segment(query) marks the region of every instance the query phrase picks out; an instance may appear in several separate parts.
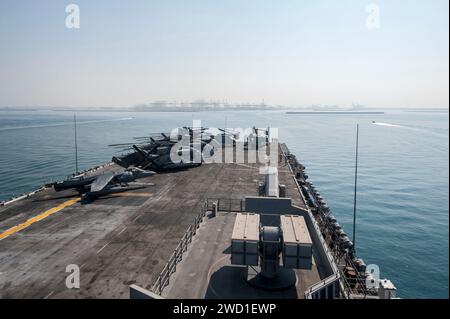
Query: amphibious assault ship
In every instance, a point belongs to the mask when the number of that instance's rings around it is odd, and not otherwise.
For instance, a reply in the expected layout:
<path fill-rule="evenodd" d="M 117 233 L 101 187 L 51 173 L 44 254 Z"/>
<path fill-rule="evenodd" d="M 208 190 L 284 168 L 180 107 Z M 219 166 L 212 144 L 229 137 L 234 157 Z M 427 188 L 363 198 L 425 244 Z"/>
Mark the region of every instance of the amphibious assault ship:
<path fill-rule="evenodd" d="M 211 154 L 219 148 L 222 160 L 230 153 L 232 161 L 171 161 L 168 156 L 176 143 L 165 134 L 130 148 L 131 152 L 114 158 L 111 162 L 75 176 L 77 183 L 81 180 L 105 180 L 104 176 L 120 176 L 116 171 L 133 168 L 158 172 L 141 178 L 139 188 L 120 184 L 120 191 L 107 193 L 95 198 L 86 198 L 81 189 L 54 187 L 64 182 L 50 183 L 37 191 L 3 203 L 0 207 L 0 298 L 180 298 L 184 299 L 213 298 L 282 298 L 305 299 L 364 298 L 396 298 L 396 287 L 388 280 L 378 278 L 377 273 L 356 256 L 354 246 L 315 187 L 309 180 L 304 167 L 284 144 L 271 137 L 269 129 L 253 129 L 251 134 L 238 140 L 235 133 L 224 129 L 218 135 L 204 134 L 208 129 L 200 129 L 201 137 L 195 137 L 195 128 L 185 128 L 190 141 L 175 150 L 176 155 L 189 154 L 191 159 L 206 150 Z M 253 150 L 266 152 L 276 150 L 277 161 L 265 165 L 247 160 Z M 238 149 L 243 151 L 241 161 L 237 161 Z M 213 152 L 207 147 L 214 143 Z M 109 177 L 108 183 L 115 182 Z"/>

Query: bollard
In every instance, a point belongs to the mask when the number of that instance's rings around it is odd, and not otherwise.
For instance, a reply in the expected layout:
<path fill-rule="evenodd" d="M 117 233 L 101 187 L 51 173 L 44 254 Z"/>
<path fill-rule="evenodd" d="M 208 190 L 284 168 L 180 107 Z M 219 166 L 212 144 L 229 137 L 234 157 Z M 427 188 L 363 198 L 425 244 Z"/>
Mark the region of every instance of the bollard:
<path fill-rule="evenodd" d="M 212 207 L 212 213 L 211 217 L 214 218 L 212 217 L 216 217 L 218 211 L 217 202 L 213 202 Z"/>

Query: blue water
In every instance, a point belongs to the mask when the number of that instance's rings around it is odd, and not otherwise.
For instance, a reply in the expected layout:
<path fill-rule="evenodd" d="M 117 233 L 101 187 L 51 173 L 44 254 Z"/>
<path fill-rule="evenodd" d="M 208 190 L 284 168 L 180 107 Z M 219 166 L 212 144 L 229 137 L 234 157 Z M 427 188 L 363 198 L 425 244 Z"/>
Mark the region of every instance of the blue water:
<path fill-rule="evenodd" d="M 317 187 L 347 232 L 351 232 L 352 225 L 354 152 L 355 124 L 360 123 L 360 155 L 357 233 L 356 243 L 358 256 L 380 267 L 382 277 L 390 278 L 397 285 L 399 297 L 408 298 L 448 298 L 449 246 L 449 138 L 448 113 L 411 113 L 399 111 L 390 111 L 383 115 L 286 115 L 282 112 L 262 112 L 151 113 L 108 113 L 82 112 L 77 114 L 80 170 L 109 161 L 114 153 L 114 149 L 108 148 L 108 144 L 128 142 L 135 136 L 141 136 L 154 132 L 164 132 L 178 126 L 189 125 L 193 119 L 201 120 L 205 126 L 216 127 L 234 127 L 269 126 L 279 128 L 279 136 L 306 167 L 311 180 Z M 48 181 L 61 178 L 72 173 L 75 169 L 73 141 L 73 114 L 68 112 L 38 111 L 34 112 L 0 112 L 0 199 L 4 199 L 36 188 Z"/>

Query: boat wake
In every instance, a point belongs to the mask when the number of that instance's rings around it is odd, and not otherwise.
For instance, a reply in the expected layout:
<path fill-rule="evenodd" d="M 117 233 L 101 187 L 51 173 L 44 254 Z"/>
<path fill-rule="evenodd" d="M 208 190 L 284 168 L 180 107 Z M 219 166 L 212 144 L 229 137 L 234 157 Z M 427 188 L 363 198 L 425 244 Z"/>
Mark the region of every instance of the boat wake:
<path fill-rule="evenodd" d="M 410 127 L 400 125 L 387 123 L 377 122 L 373 122 L 372 124 L 374 125 L 390 127 L 403 128 L 408 128 Z"/>
<path fill-rule="evenodd" d="M 61 126 L 72 125 L 74 124 L 71 122 L 66 122 L 62 123 L 55 123 L 51 124 L 35 125 L 24 126 L 8 127 L 0 128 L 0 131 L 16 130 L 21 129 L 42 128 L 53 127 Z M 81 121 L 77 122 L 77 125 L 90 124 L 109 122 L 122 121 L 132 120 L 134 118 L 130 117 L 125 118 L 111 119 L 99 120 Z"/>
<path fill-rule="evenodd" d="M 418 132 L 426 133 L 438 136 L 445 136 L 447 135 L 443 134 L 433 131 L 432 130 L 427 128 L 428 129 L 417 127 L 407 126 L 395 124 L 379 122 L 372 122 L 373 125 L 396 128 L 405 129 Z"/>

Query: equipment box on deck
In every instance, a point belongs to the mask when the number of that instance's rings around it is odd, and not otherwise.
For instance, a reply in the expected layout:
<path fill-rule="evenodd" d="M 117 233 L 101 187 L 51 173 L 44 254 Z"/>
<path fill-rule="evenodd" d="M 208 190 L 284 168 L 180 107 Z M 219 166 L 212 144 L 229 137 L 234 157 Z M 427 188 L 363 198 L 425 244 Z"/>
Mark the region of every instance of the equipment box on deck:
<path fill-rule="evenodd" d="M 259 233 L 260 217 L 258 214 L 238 213 L 236 217 L 235 223 L 232 236 L 231 247 L 231 263 L 235 265 L 241 265 L 258 266 L 258 253 Z"/>
<path fill-rule="evenodd" d="M 300 216 L 284 215 L 280 215 L 280 224 L 283 236 L 283 264 L 288 268 L 311 269 L 313 252 L 312 249 L 312 242 L 304 217 Z"/>

